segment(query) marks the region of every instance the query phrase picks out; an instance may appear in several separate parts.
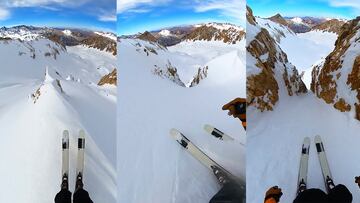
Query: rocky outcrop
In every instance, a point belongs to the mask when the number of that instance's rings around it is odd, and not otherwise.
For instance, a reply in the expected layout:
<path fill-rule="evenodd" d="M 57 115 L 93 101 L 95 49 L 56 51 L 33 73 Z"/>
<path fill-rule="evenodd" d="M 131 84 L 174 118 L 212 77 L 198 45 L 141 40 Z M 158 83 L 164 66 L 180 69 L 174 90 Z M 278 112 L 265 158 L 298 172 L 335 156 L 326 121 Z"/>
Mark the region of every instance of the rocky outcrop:
<path fill-rule="evenodd" d="M 137 37 L 140 39 L 146 41 L 152 42 L 156 42 L 157 40 L 150 32 L 146 31 L 139 36 Z"/>
<path fill-rule="evenodd" d="M 191 82 L 189 87 L 193 87 L 199 84 L 201 80 L 205 79 L 207 77 L 208 71 L 208 66 L 203 67 L 205 68 L 199 68 L 197 74 L 196 74 Z"/>
<path fill-rule="evenodd" d="M 177 68 L 173 66 L 170 62 L 169 60 L 165 68 L 161 67 L 159 67 L 155 65 L 155 67 L 152 72 L 154 72 L 152 73 L 161 77 L 161 78 L 165 78 L 168 79 L 173 82 L 183 87 L 185 87 L 185 85 L 181 80 L 177 72 Z"/>
<path fill-rule="evenodd" d="M 313 27 L 312 26 L 312 30 L 319 30 L 323 31 L 332 32 L 338 34 L 340 34 L 341 30 L 341 27 L 346 23 L 343 21 L 335 19 L 330 19 L 332 20 L 329 20 Z"/>
<path fill-rule="evenodd" d="M 200 40 L 209 41 L 213 40 L 218 41 L 222 41 L 229 44 L 234 44 L 240 41 L 244 38 L 245 34 L 245 31 L 238 29 L 235 27 L 229 27 L 222 29 L 216 28 L 215 26 L 211 25 L 212 24 L 208 25 L 205 24 L 198 27 L 193 30 L 193 31 L 184 37 L 186 38 L 184 39 L 193 41 Z"/>
<path fill-rule="evenodd" d="M 278 23 L 282 25 L 287 26 L 289 25 L 287 21 L 279 14 L 277 14 L 273 16 L 268 19 L 274 22 Z"/>
<path fill-rule="evenodd" d="M 315 67 L 312 72 L 312 78 L 311 89 L 319 98 L 323 99 L 326 103 L 331 104 L 340 111 L 353 111 L 357 119 L 360 120 L 360 22 L 360 16 L 358 18 L 348 22 L 342 26 L 339 32 L 339 36 L 336 42 L 334 50 L 325 58 L 324 62 Z"/>
<path fill-rule="evenodd" d="M 247 15 L 248 23 L 252 25 L 248 27 L 248 33 L 256 33 L 253 38 L 247 37 L 249 41 L 247 48 L 247 93 L 248 105 L 256 107 L 261 111 L 273 110 L 274 106 L 280 98 L 281 92 L 285 92 L 289 96 L 298 95 L 307 92 L 306 86 L 302 81 L 295 66 L 291 65 L 288 61 L 287 56 L 276 42 L 274 38 L 272 38 L 268 31 L 257 24 L 256 20 L 252 14 L 251 8 L 247 7 Z"/>
<path fill-rule="evenodd" d="M 112 72 L 102 77 L 98 83 L 99 86 L 102 86 L 106 84 L 113 85 L 117 86 L 117 69 L 114 69 Z"/>
<path fill-rule="evenodd" d="M 106 37 L 98 35 L 94 35 L 92 36 L 87 38 L 81 41 L 81 44 L 87 45 L 89 47 L 105 51 L 112 53 L 114 55 L 118 54 L 117 53 L 117 46 L 116 41 L 110 39 Z"/>

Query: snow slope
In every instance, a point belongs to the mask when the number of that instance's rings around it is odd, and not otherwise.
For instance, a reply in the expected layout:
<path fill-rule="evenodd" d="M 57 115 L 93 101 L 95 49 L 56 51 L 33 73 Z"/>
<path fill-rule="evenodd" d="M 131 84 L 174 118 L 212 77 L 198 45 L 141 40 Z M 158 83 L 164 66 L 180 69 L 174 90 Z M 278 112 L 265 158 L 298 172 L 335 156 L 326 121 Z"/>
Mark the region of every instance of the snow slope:
<path fill-rule="evenodd" d="M 115 121 L 116 95 L 116 87 L 99 87 L 95 85 L 101 77 L 103 72 L 109 72 L 116 66 L 116 58 L 110 54 L 90 49 L 86 52 L 75 51 L 75 49 L 81 50 L 83 47 L 64 48 L 46 39 L 41 39 L 32 41 L 22 42 L 16 40 L 0 41 L 0 55 L 2 63 L 0 67 L 0 133 L 2 137 L 2 146 L 0 150 L 0 158 L 4 163 L 0 169 L 0 174 L 8 174 L 2 178 L 3 185 L 1 189 L 4 195 L 0 196 L 0 202 L 13 202 L 16 195 L 16 202 L 32 202 L 47 203 L 53 201 L 56 194 L 60 189 L 61 177 L 61 147 L 62 131 L 67 128 L 70 132 L 70 189 L 73 193 L 75 178 L 77 146 L 77 136 L 80 129 L 84 129 L 87 135 L 84 180 L 85 186 L 94 202 L 116 202 L 116 147 L 115 143 L 116 129 Z M 98 64 L 106 64 L 102 67 Z"/>
<path fill-rule="evenodd" d="M 287 55 L 290 62 L 296 66 L 300 73 L 305 71 L 304 75 L 303 80 L 306 85 L 308 89 L 310 89 L 311 77 L 311 72 L 314 65 L 318 64 L 319 61 L 323 61 L 326 56 L 334 49 L 335 45 L 334 45 L 337 38 L 337 34 L 330 32 L 325 32 L 317 30 L 304 33 L 300 33 L 295 35 L 290 35 L 282 39 L 280 45 Z"/>
<path fill-rule="evenodd" d="M 242 46 L 234 47 L 224 44 L 220 52 L 215 52 L 214 44 L 208 43 L 205 50 L 206 42 L 189 44 L 180 44 L 167 50 L 157 51 L 158 55 L 154 54 L 146 55 L 141 47 L 139 52 L 133 44 L 139 43 L 143 45 L 149 43 L 139 40 L 121 40 L 118 46 L 119 55 L 118 59 L 121 70 L 120 80 L 118 91 L 119 96 L 118 101 L 118 182 L 126 186 L 119 187 L 119 202 L 137 203 L 142 202 L 179 202 L 183 203 L 196 202 L 207 202 L 220 188 L 214 175 L 206 168 L 186 152 L 168 135 L 171 128 L 176 128 L 181 131 L 211 157 L 230 171 L 241 178 L 245 178 L 245 150 L 238 142 L 245 142 L 244 131 L 239 120 L 229 117 L 226 112 L 221 110 L 222 105 L 237 97 L 245 97 L 245 51 Z M 169 60 L 176 65 L 179 73 L 185 72 L 189 69 L 193 69 L 188 62 L 188 58 L 193 58 L 198 63 L 208 66 L 208 75 L 197 86 L 190 88 L 182 87 L 166 78 L 162 78 L 152 73 L 155 64 L 159 67 Z M 203 129 L 203 124 L 210 124 L 215 126 L 234 137 L 237 142 L 222 142 L 208 135 Z M 181 79 L 186 80 L 185 74 L 180 74 Z"/>
<path fill-rule="evenodd" d="M 353 194 L 353 202 L 360 202 L 359 190 L 358 186 L 354 183 L 354 177 L 359 175 L 360 168 L 360 164 L 353 161 L 358 153 L 358 148 L 356 143 L 360 143 L 360 138 L 358 135 L 360 128 L 360 123 L 356 120 L 348 113 L 342 113 L 338 111 L 313 95 L 310 91 L 308 94 L 300 96 L 283 98 L 277 105 L 274 111 L 261 113 L 252 108 L 248 109 L 248 118 L 249 122 L 247 134 L 247 170 L 250 171 L 247 175 L 247 202 L 262 202 L 266 191 L 270 187 L 276 185 L 282 188 L 284 194 L 281 199 L 281 202 L 292 202 L 295 197 L 296 192 L 298 171 L 300 159 L 301 145 L 304 137 L 309 136 L 311 140 L 308 176 L 308 188 L 318 188 L 325 190 L 323 179 L 313 139 L 317 134 L 322 136 L 329 163 L 335 184 L 345 184 Z"/>
<path fill-rule="evenodd" d="M 326 32 L 318 30 L 315 30 L 304 33 L 295 33 L 293 32 L 285 26 L 272 21 L 267 19 L 256 17 L 256 20 L 261 27 L 267 29 L 272 37 L 278 42 L 282 50 L 286 53 L 289 60 L 293 65 L 295 65 L 299 72 L 300 73 L 304 72 L 303 80 L 308 89 L 310 89 L 311 77 L 311 72 L 314 66 L 320 62 L 334 49 L 334 45 L 337 38 L 337 34 L 330 32 Z"/>

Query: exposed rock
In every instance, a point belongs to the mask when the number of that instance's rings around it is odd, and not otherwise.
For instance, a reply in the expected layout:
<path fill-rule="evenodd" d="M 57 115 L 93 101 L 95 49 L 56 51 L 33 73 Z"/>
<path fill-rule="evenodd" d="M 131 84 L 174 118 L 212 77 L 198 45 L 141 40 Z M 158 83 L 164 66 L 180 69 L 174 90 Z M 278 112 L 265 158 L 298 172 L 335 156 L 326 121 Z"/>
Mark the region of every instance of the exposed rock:
<path fill-rule="evenodd" d="M 340 34 L 341 28 L 345 23 L 344 21 L 339 20 L 335 19 L 331 19 L 313 27 L 312 26 L 312 30 L 320 30 L 324 31 L 333 32 L 335 33 Z"/>
<path fill-rule="evenodd" d="M 247 47 L 247 55 L 248 61 L 253 61 L 252 58 L 257 62 L 254 64 L 247 64 L 247 68 L 249 73 L 247 77 L 247 98 L 249 106 L 254 106 L 261 111 L 273 110 L 274 105 L 276 104 L 280 96 L 279 94 L 280 88 L 285 88 L 289 96 L 297 95 L 307 92 L 306 86 L 302 81 L 297 69 L 289 63 L 286 55 L 279 46 L 266 29 L 262 28 L 257 24 L 250 8 L 248 6 L 247 19 L 251 21 L 248 23 L 255 25 L 256 27 L 250 29 L 259 29 L 254 39 L 247 38 L 250 42 Z M 284 87 L 279 85 L 284 83 Z M 282 79 L 284 81 L 277 81 Z"/>
<path fill-rule="evenodd" d="M 315 67 L 312 72 L 312 80 L 311 89 L 319 98 L 323 99 L 326 103 L 331 104 L 340 111 L 350 111 L 354 108 L 356 118 L 360 120 L 360 22 L 360 16 L 358 18 L 348 22 L 342 26 L 339 32 L 339 36 L 335 43 L 335 49 L 328 55 L 323 63 Z"/>
<path fill-rule="evenodd" d="M 81 43 L 93 48 L 106 51 L 111 53 L 114 55 L 118 54 L 117 53 L 117 46 L 116 41 L 110 39 L 106 37 L 99 35 L 95 35 L 90 37 L 89 37 L 81 41 Z"/>
<path fill-rule="evenodd" d="M 138 37 L 139 39 L 152 42 L 156 42 L 157 40 L 150 32 L 146 31 L 139 36 Z"/>
<path fill-rule="evenodd" d="M 197 73 L 194 77 L 189 87 L 193 87 L 199 84 L 201 80 L 205 79 L 207 76 L 208 66 L 203 67 L 205 68 L 199 68 Z"/>
<path fill-rule="evenodd" d="M 200 26 L 195 29 L 185 37 L 186 40 L 190 40 L 194 41 L 199 40 L 212 41 L 210 40 L 222 41 L 225 43 L 234 44 L 239 41 L 243 39 L 245 35 L 245 31 L 239 30 L 233 27 L 231 27 L 227 29 L 223 29 L 221 30 L 211 25 L 203 25 L 201 26 Z"/>
<path fill-rule="evenodd" d="M 269 20 L 273 21 L 274 22 L 278 23 L 285 26 L 288 26 L 288 23 L 279 13 L 269 18 Z"/>
<path fill-rule="evenodd" d="M 114 69 L 112 72 L 102 77 L 98 84 L 100 86 L 107 84 L 114 85 L 116 86 L 117 84 L 117 69 Z"/>
<path fill-rule="evenodd" d="M 172 65 L 169 60 L 165 68 L 155 66 L 155 68 L 152 72 L 156 75 L 160 76 L 162 78 L 166 78 L 175 83 L 183 87 L 185 87 L 185 85 L 181 80 L 177 72 L 177 71 L 176 67 L 172 66 Z"/>

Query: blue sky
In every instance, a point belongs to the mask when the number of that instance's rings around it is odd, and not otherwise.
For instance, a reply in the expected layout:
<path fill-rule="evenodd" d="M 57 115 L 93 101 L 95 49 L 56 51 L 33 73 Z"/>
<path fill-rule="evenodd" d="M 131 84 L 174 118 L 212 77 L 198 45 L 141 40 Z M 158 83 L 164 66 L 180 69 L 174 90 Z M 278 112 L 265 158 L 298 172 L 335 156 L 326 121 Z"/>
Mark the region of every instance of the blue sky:
<path fill-rule="evenodd" d="M 24 24 L 27 25 L 41 26 L 56 27 L 73 27 L 116 32 L 116 0 L 0 0 L 0 26 L 11 26 Z"/>
<path fill-rule="evenodd" d="M 227 22 L 243 26 L 245 25 L 245 0 L 167 0 L 117 0 L 117 19 L 118 17 L 117 26 L 118 24 L 117 31 L 119 35 L 123 35 L 134 34 L 140 32 L 155 30 L 172 26 L 183 25 L 206 22 Z"/>
<path fill-rule="evenodd" d="M 248 0 L 247 4 L 252 8 L 254 15 L 262 17 L 269 17 L 275 14 L 279 13 L 283 16 L 291 17 L 302 16 L 325 17 L 337 18 L 352 19 L 360 15 L 360 0 Z"/>

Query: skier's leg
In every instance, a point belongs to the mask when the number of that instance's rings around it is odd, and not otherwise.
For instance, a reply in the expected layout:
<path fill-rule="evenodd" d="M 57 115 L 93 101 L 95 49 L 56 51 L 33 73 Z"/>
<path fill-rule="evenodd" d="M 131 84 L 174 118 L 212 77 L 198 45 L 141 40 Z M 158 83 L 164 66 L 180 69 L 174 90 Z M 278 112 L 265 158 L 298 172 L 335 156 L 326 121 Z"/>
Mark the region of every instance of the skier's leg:
<path fill-rule="evenodd" d="M 327 203 L 327 196 L 325 192 L 319 189 L 312 188 L 314 189 L 310 189 L 304 190 L 305 191 L 299 193 L 295 200 L 294 199 L 293 203 Z"/>
<path fill-rule="evenodd" d="M 244 195 L 244 191 L 241 191 L 241 189 L 239 185 L 233 182 L 227 182 L 229 183 L 225 183 L 218 193 L 210 200 L 210 203 L 243 203 Z"/>
<path fill-rule="evenodd" d="M 76 183 L 76 187 L 77 186 L 73 196 L 73 203 L 93 203 L 93 202 L 90 197 L 88 192 L 87 191 L 83 189 L 83 186 L 82 179 L 78 179 Z"/>
<path fill-rule="evenodd" d="M 344 203 L 351 203 L 353 198 L 351 193 L 347 188 L 347 187 L 341 184 L 340 184 L 338 185 L 337 185 L 329 191 L 328 198 L 329 202 L 331 203 L 335 203 L 339 202 Z"/>
<path fill-rule="evenodd" d="M 215 166 L 212 166 L 213 171 L 219 182 L 222 187 L 218 193 L 210 200 L 210 203 L 226 203 L 224 202 L 233 203 L 241 203 L 245 202 L 245 192 L 242 188 L 239 183 L 234 180 L 233 180 L 223 171 L 219 168 Z"/>
<path fill-rule="evenodd" d="M 55 199 L 55 203 L 71 203 L 71 192 L 67 189 L 60 189 L 62 190 L 58 193 L 56 195 L 54 201 Z"/>

